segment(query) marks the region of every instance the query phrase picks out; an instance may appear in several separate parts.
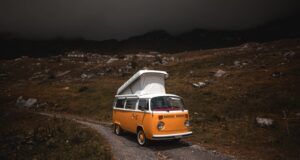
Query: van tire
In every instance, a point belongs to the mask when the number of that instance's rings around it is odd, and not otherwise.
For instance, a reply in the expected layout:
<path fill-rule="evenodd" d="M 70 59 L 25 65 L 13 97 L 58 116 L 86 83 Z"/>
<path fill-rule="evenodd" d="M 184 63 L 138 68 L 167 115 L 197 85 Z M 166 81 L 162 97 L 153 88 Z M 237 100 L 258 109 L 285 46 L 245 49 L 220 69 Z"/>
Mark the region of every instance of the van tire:
<path fill-rule="evenodd" d="M 122 127 L 121 129 L 120 125 L 116 124 L 114 124 L 114 133 L 119 136 L 120 135 L 122 134 Z"/>
<path fill-rule="evenodd" d="M 149 140 L 147 139 L 143 130 L 144 129 L 138 129 L 137 134 L 137 141 L 140 146 L 146 146 L 147 145 Z"/>

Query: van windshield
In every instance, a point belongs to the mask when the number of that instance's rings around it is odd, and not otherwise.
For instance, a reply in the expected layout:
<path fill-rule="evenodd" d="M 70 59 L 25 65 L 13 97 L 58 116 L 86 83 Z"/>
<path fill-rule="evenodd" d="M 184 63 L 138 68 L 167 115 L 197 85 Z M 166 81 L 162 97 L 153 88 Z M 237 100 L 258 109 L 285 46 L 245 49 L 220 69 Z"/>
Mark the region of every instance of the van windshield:
<path fill-rule="evenodd" d="M 167 111 L 178 110 L 182 110 L 183 108 L 183 103 L 181 99 L 182 98 L 177 97 L 167 96 L 163 96 L 159 97 L 156 97 L 151 99 L 151 110 L 154 111 Z"/>

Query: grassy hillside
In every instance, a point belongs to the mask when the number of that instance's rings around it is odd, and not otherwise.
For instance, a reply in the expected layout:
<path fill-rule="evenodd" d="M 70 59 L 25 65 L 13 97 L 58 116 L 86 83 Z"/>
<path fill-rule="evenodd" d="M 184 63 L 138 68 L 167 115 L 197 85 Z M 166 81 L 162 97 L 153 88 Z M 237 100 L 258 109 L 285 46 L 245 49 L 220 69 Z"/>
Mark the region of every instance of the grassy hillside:
<path fill-rule="evenodd" d="M 80 58 L 73 58 L 62 56 L 41 59 L 25 57 L 13 60 L 2 60 L 0 69 L 1 77 L 1 102 L 7 102 L 14 106 L 17 98 L 22 95 L 24 99 L 31 98 L 37 98 L 39 102 L 29 109 L 51 111 L 75 114 L 101 120 L 109 121 L 111 117 L 111 107 L 114 95 L 118 87 L 137 71 L 143 68 L 166 70 L 170 75 L 166 83 L 167 92 L 178 94 L 184 98 L 185 105 L 190 111 L 194 134 L 190 140 L 208 148 L 218 150 L 224 153 L 233 154 L 239 158 L 248 159 L 299 159 L 300 147 L 300 90 L 299 86 L 300 66 L 300 39 L 291 39 L 265 43 L 248 43 L 237 47 L 186 52 L 174 54 L 149 54 L 112 56 L 100 56 Z M 273 119 L 272 126 L 261 126 L 255 122 L 257 117 Z M 220 78 L 214 75 L 219 69 L 226 72 Z M 192 83 L 205 82 L 205 87 L 195 87 Z"/>
<path fill-rule="evenodd" d="M 3 159 L 111 159 L 111 155 L 109 147 L 101 137 L 97 133 L 90 129 L 81 127 L 73 122 L 65 120 L 52 118 L 41 116 L 28 112 L 12 110 L 1 108 L 0 119 L 0 126 L 1 124 L 0 133 L 1 140 L 0 147 L 0 158 Z"/>

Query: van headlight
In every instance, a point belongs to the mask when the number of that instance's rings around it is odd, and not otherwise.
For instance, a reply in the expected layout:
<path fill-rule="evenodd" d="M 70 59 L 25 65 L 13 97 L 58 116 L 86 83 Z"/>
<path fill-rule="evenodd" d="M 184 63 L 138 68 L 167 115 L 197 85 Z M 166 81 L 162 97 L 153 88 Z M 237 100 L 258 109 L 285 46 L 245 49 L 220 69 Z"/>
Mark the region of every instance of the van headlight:
<path fill-rule="evenodd" d="M 188 127 L 190 126 L 190 124 L 189 120 L 186 120 L 184 123 L 185 126 Z"/>
<path fill-rule="evenodd" d="M 158 130 L 160 130 L 164 129 L 164 127 L 165 123 L 161 121 L 159 121 L 157 125 Z"/>

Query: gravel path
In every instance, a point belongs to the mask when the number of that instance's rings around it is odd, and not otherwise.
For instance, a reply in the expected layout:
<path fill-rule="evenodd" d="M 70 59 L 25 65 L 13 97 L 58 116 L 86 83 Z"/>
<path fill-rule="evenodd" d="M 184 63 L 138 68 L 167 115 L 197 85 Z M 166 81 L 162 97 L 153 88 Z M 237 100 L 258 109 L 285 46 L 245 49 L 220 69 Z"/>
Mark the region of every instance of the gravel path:
<path fill-rule="evenodd" d="M 181 141 L 182 142 L 164 141 L 157 141 L 147 147 L 142 147 L 137 144 L 134 134 L 124 133 L 121 137 L 114 134 L 109 124 L 110 123 L 103 123 L 96 121 L 79 118 L 74 116 L 57 114 L 43 113 L 38 113 L 45 116 L 60 118 L 64 118 L 67 119 L 72 120 L 78 123 L 96 130 L 100 134 L 105 138 L 110 145 L 113 153 L 114 159 L 121 160 L 132 160 L 136 159 L 149 160 L 160 160 L 164 159 L 181 160 L 230 160 L 234 158 L 226 156 L 212 151 L 205 150 L 205 149 L 197 145 L 194 145 L 190 143 Z"/>

